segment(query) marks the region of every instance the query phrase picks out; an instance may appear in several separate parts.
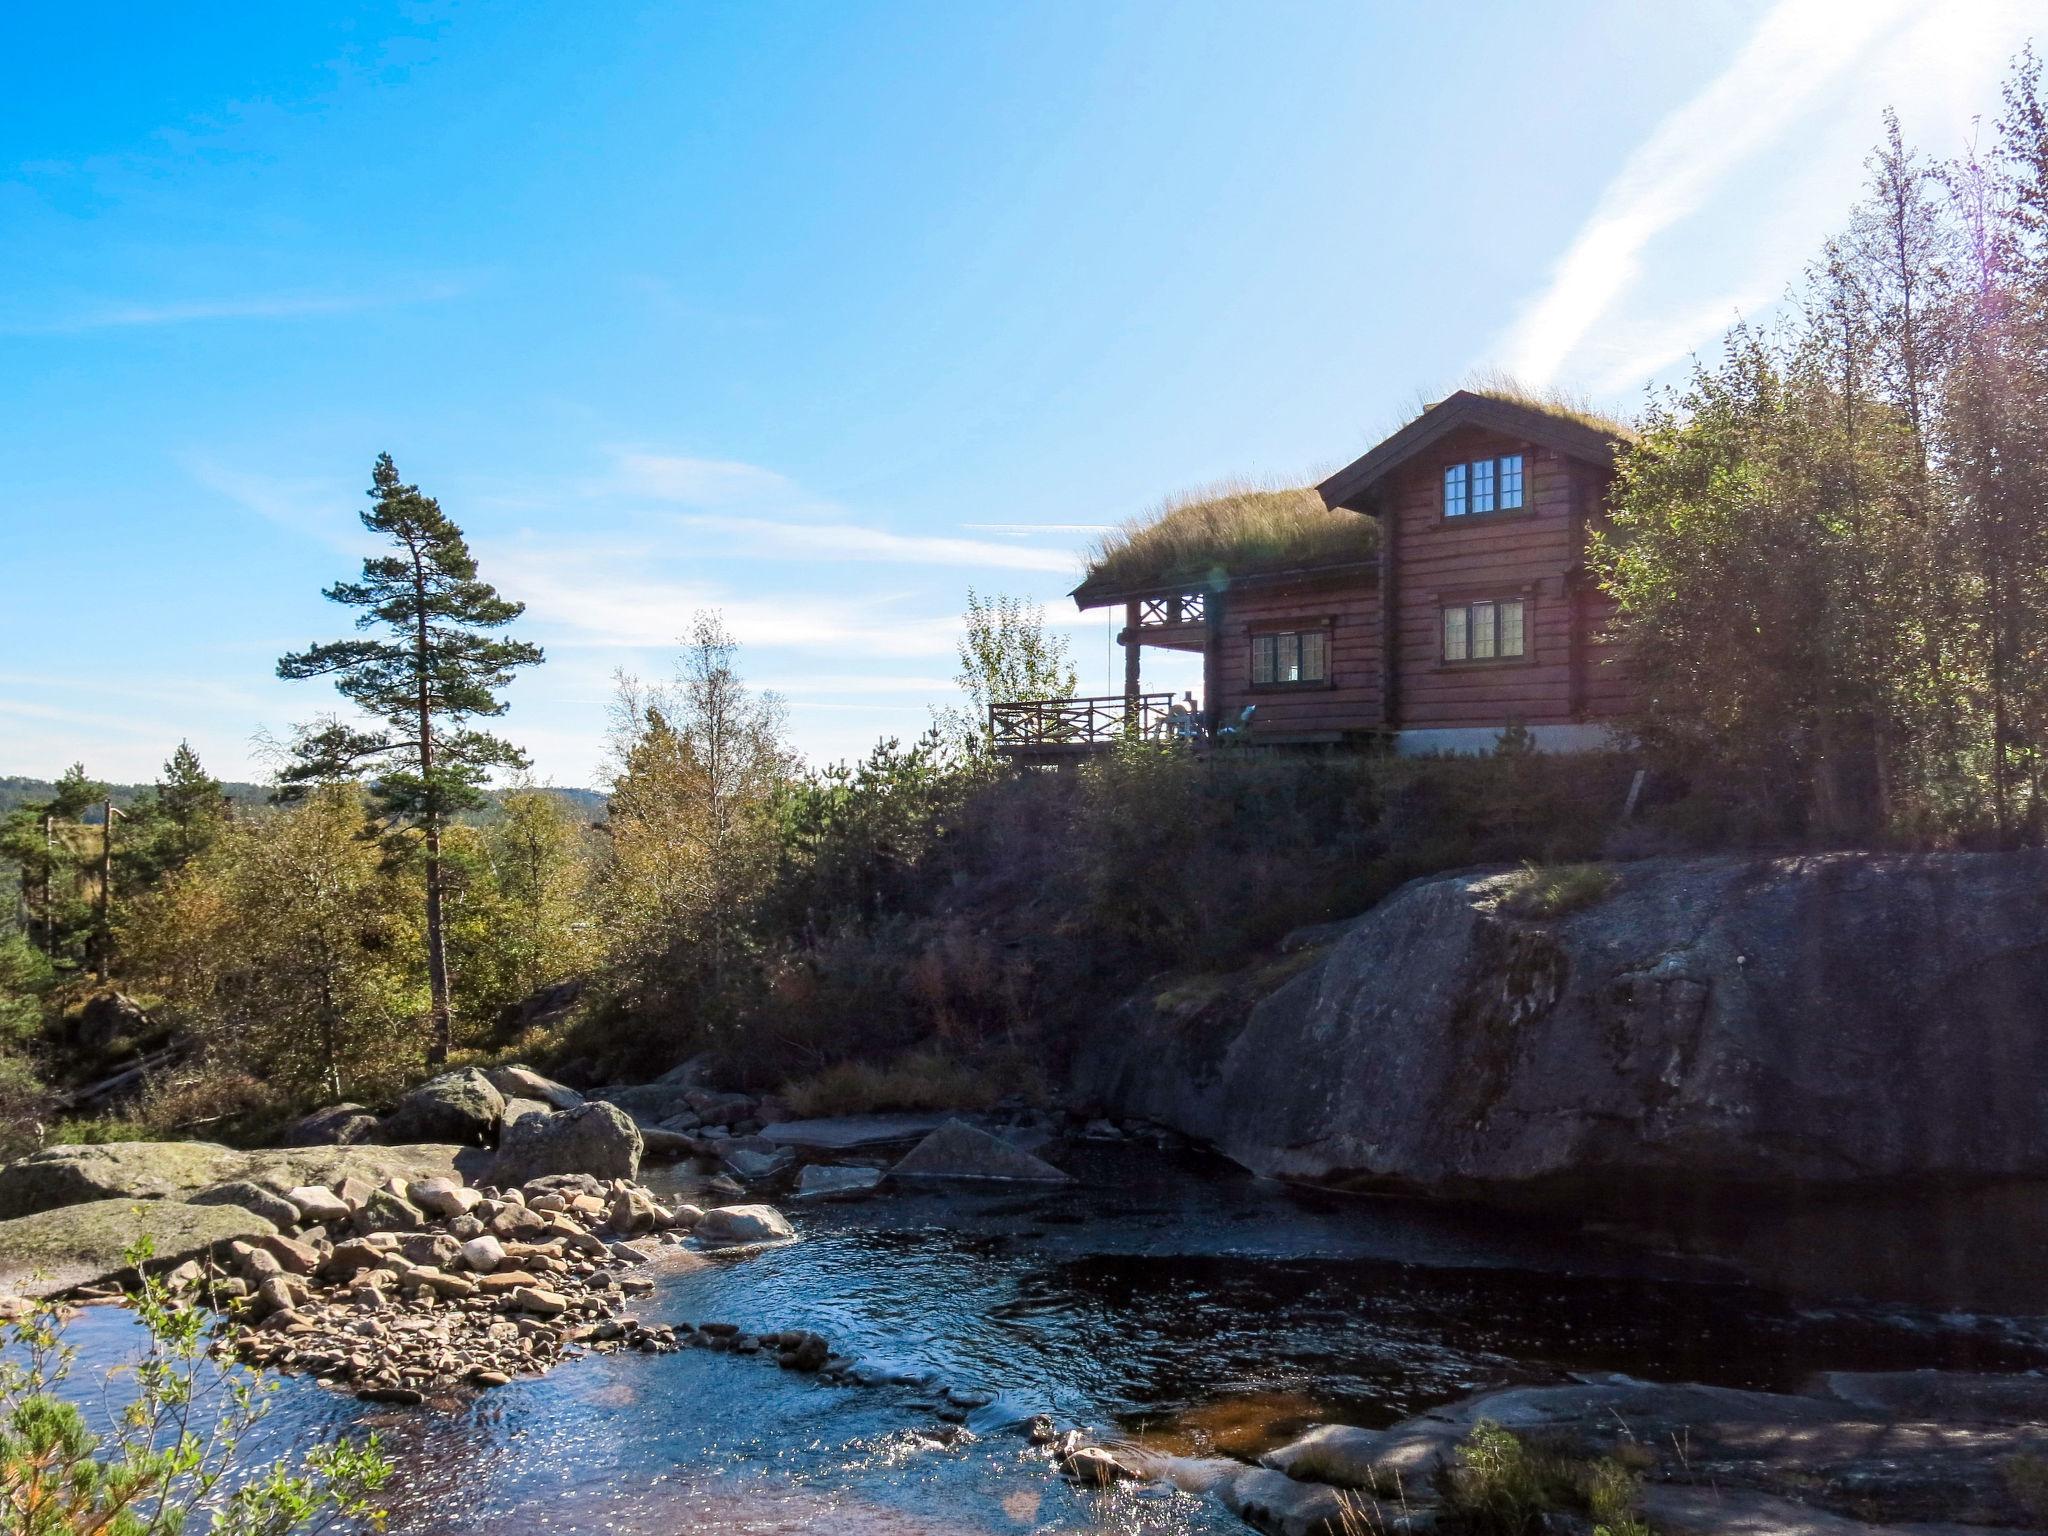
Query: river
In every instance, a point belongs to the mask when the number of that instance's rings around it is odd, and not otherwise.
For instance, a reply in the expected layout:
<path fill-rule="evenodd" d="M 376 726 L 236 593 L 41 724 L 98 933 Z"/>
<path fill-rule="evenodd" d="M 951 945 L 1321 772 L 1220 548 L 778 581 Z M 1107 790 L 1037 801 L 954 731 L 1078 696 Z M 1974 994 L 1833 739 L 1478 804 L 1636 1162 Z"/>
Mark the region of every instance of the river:
<path fill-rule="evenodd" d="M 313 1435 L 374 1425 L 403 1467 L 390 1497 L 393 1532 L 736 1533 L 841 1532 L 882 1536 L 1031 1532 L 1206 1533 L 1245 1529 L 1213 1502 L 1165 1490 L 1074 1490 L 1017 1431 L 1036 1412 L 1166 1448 L 1250 1456 L 1326 1418 L 1377 1426 L 1483 1386 L 1598 1369 L 1750 1387 L 1790 1387 L 1815 1369 L 2048 1367 L 2048 1322 L 1794 1305 L 1685 1265 L 1498 1215 L 1411 1202 L 1290 1191 L 1197 1156 L 1082 1146 L 1054 1151 L 1082 1182 L 1053 1191 L 911 1189 L 851 1204 L 792 1208 L 804 1242 L 701 1264 L 679 1253 L 649 1268 L 659 1287 L 634 1310 L 646 1321 L 730 1321 L 750 1330 L 811 1327 L 863 1361 L 876 1385 L 835 1387 L 777 1368 L 771 1359 L 704 1352 L 593 1356 L 442 1409 L 375 1409 L 302 1380 L 287 1382 L 258 1438 L 266 1452 Z M 82 1382 L 134 1349 L 135 1326 L 121 1309 L 98 1307 L 73 1322 Z M 996 1395 L 957 1430 L 945 1422 L 947 1385 Z"/>

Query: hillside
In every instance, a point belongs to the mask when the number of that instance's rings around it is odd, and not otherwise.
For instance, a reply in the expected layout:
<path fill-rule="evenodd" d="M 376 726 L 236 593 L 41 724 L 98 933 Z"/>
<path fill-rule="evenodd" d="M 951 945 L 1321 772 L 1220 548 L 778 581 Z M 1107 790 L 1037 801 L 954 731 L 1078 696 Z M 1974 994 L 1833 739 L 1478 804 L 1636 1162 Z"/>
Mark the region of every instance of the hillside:
<path fill-rule="evenodd" d="M 53 781 L 18 775 L 0 776 L 0 817 L 24 805 L 48 799 L 56 790 Z M 600 791 L 582 788 L 543 786 L 543 792 L 559 797 L 593 820 L 604 813 L 607 797 Z M 237 806 L 261 807 L 268 804 L 271 791 L 268 785 L 243 782 L 223 782 L 225 798 Z M 153 787 L 147 784 L 117 784 L 109 787 L 115 805 L 128 807 Z M 493 792 L 493 805 L 476 814 L 479 821 L 490 821 L 495 810 L 498 792 Z M 89 815 L 85 820 L 96 824 L 97 817 Z"/>

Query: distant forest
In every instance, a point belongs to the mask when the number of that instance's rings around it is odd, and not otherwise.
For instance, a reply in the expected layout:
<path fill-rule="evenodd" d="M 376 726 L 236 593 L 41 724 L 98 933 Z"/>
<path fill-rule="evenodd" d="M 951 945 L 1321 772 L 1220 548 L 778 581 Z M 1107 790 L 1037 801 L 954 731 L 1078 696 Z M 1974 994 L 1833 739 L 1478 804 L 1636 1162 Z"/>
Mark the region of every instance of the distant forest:
<path fill-rule="evenodd" d="M 56 791 L 55 782 L 17 775 L 0 775 L 0 817 L 23 805 L 51 800 Z M 542 786 L 542 792 L 560 798 L 580 814 L 599 819 L 604 813 L 606 797 L 601 791 L 579 788 L 560 788 Z M 244 782 L 222 782 L 222 797 L 235 806 L 261 807 L 270 804 L 271 786 Z M 111 796 L 117 807 L 128 807 L 154 787 L 147 784 L 110 785 Z M 500 811 L 501 792 L 489 792 L 487 805 L 474 814 L 477 821 L 489 821 Z M 98 813 L 88 813 L 79 819 L 89 824 L 98 825 Z"/>

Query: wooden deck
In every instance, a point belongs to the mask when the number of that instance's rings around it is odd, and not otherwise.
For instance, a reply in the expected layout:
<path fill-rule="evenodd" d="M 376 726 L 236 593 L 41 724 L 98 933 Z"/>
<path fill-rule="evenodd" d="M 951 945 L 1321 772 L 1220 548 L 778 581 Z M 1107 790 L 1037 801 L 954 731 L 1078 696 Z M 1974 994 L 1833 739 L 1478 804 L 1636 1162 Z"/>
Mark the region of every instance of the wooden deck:
<path fill-rule="evenodd" d="M 989 714 L 993 749 L 1015 761 L 1054 762 L 1077 759 L 1105 751 L 1131 737 L 1163 741 L 1168 736 L 1168 715 L 1175 699 L 1172 692 L 1021 701 L 993 705 Z"/>

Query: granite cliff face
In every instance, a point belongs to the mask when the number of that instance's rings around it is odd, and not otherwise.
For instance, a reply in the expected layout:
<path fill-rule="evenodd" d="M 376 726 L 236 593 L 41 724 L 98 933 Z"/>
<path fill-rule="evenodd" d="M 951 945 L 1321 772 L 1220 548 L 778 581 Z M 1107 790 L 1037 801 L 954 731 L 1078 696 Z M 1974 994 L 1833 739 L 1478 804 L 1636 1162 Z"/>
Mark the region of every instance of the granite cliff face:
<path fill-rule="evenodd" d="M 1613 889 L 1587 907 L 1546 921 L 1511 915 L 1501 904 L 1515 876 L 1466 874 L 1414 882 L 1342 932 L 1308 967 L 1249 1006 L 1142 1000 L 1090 1041 L 1077 1061 L 1077 1092 L 1113 1113 L 1148 1116 L 1207 1141 L 1255 1172 L 1318 1182 L 1458 1194 L 1546 1196 L 1632 1187 L 1877 1190 L 2048 1176 L 2048 854 L 1672 859 L 1619 865 Z"/>

